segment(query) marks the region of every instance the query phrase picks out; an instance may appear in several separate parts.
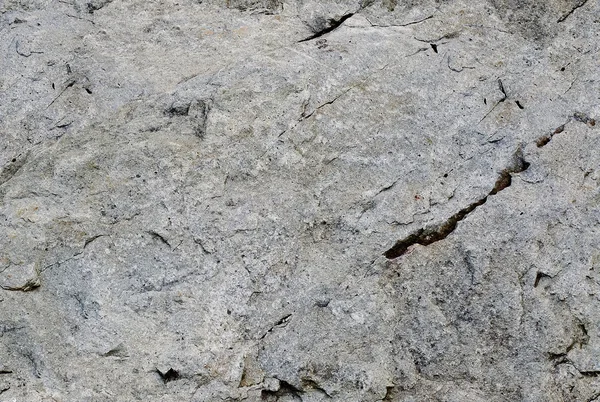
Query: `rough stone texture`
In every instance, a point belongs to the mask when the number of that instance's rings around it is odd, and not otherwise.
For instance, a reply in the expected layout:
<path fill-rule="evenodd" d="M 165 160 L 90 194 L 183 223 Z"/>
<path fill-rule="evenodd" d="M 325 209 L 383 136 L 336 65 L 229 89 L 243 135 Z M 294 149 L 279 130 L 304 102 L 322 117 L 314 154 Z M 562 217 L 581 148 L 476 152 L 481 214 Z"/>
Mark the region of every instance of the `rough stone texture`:
<path fill-rule="evenodd" d="M 0 401 L 600 401 L 600 136 L 595 119 L 600 115 L 600 4 L 584 0 L 517 1 L 513 0 L 442 1 L 358 0 L 163 0 L 3 0 L 0 9 Z"/>

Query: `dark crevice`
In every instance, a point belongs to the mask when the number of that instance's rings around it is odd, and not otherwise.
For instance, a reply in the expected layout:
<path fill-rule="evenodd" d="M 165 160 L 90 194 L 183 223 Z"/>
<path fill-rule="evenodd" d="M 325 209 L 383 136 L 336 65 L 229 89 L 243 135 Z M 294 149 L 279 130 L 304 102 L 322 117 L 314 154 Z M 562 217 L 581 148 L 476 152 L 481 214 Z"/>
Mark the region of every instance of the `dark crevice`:
<path fill-rule="evenodd" d="M 311 379 L 306 379 L 306 378 L 301 380 L 302 386 L 305 388 L 312 389 L 319 392 L 327 398 L 331 398 L 331 397 L 325 389 L 321 387 L 318 383 Z"/>
<path fill-rule="evenodd" d="M 556 366 L 560 364 L 566 363 L 570 363 L 570 361 L 567 357 L 567 353 L 556 353 L 548 352 L 548 356 L 549 360 L 553 361 L 554 365 Z"/>
<path fill-rule="evenodd" d="M 119 344 L 119 345 L 100 355 L 100 356 L 105 357 L 110 357 L 125 358 L 129 357 L 128 353 L 127 352 L 122 344 Z"/>
<path fill-rule="evenodd" d="M 580 373 L 585 376 L 593 376 L 595 377 L 600 375 L 600 371 L 594 370 L 580 370 L 572 360 L 568 356 L 569 352 L 577 346 L 580 350 L 584 346 L 589 344 L 589 340 L 590 338 L 585 324 L 578 319 L 577 332 L 574 338 L 569 346 L 567 346 L 564 352 L 558 353 L 548 352 L 548 357 L 556 367 L 560 364 L 570 364 Z"/>
<path fill-rule="evenodd" d="M 582 370 L 577 367 L 573 361 L 568 358 L 566 353 L 561 353 L 557 354 L 553 353 L 548 353 L 549 359 L 553 362 L 555 366 L 562 364 L 569 364 L 583 376 L 588 377 L 600 377 L 600 370 Z"/>
<path fill-rule="evenodd" d="M 422 38 L 414 37 L 415 40 L 426 43 L 434 43 L 439 42 L 445 39 L 454 39 L 459 37 L 460 35 L 460 31 L 453 31 L 455 32 L 450 32 L 436 38 L 430 39 L 426 39 Z"/>
<path fill-rule="evenodd" d="M 292 315 L 293 314 L 288 314 L 280 319 L 277 323 L 275 323 L 274 327 L 279 326 L 280 326 L 287 323 Z"/>
<path fill-rule="evenodd" d="M 5 334 L 9 334 L 15 332 L 25 329 L 25 327 L 23 326 L 13 326 L 3 325 L 1 326 L 0 327 L 0 337 L 1 337 Z"/>
<path fill-rule="evenodd" d="M 147 233 L 153 237 L 155 239 L 161 242 L 171 248 L 171 246 L 169 242 L 163 236 L 158 233 L 154 231 L 147 231 Z"/>
<path fill-rule="evenodd" d="M 395 400 L 396 388 L 395 386 L 387 386 L 386 389 L 386 393 L 383 399 L 382 398 L 382 402 L 391 401 Z"/>
<path fill-rule="evenodd" d="M 263 339 L 276 328 L 281 328 L 287 326 L 292 316 L 292 314 L 288 314 L 279 320 L 268 330 L 259 338 Z"/>
<path fill-rule="evenodd" d="M 101 9 L 112 2 L 114 0 L 94 0 L 87 2 L 86 6 L 88 14 L 92 14 L 96 11 L 100 10 Z"/>
<path fill-rule="evenodd" d="M 0 289 L 8 291 L 14 291 L 29 292 L 35 290 L 41 286 L 40 277 L 39 279 L 39 273 L 34 277 L 28 279 L 23 285 L 19 286 L 10 286 L 0 285 Z"/>
<path fill-rule="evenodd" d="M 465 70 L 466 69 L 473 69 L 476 67 L 469 66 L 465 66 L 455 67 L 451 66 L 451 58 L 449 55 L 447 58 L 447 66 L 451 71 L 459 73 Z"/>
<path fill-rule="evenodd" d="M 503 93 L 503 97 L 500 101 L 499 99 L 499 103 L 504 102 L 508 97 L 502 82 L 501 79 L 499 79 L 497 80 L 500 91 Z"/>
<path fill-rule="evenodd" d="M 557 23 L 561 23 L 563 22 L 578 9 L 584 6 L 588 1 L 589 0 L 582 0 L 577 4 L 567 13 L 561 17 L 557 20 Z"/>
<path fill-rule="evenodd" d="M 497 101 L 494 105 L 482 118 L 479 122 L 480 123 L 491 113 L 493 112 L 498 105 L 504 102 L 508 99 L 508 95 L 500 78 L 499 77 L 497 81 L 499 90 L 502 92 L 503 96 L 500 100 Z M 487 101 L 483 103 L 487 104 Z M 518 102 L 517 105 L 519 105 Z"/>
<path fill-rule="evenodd" d="M 278 379 L 280 387 L 277 391 L 265 390 L 261 391 L 261 398 L 264 400 L 269 399 L 270 396 L 273 396 L 277 398 L 288 396 L 292 396 L 295 399 L 302 399 L 301 396 L 304 392 L 291 384 L 285 381 Z"/>
<path fill-rule="evenodd" d="M 113 349 L 100 356 L 105 357 L 112 357 L 123 358 L 130 357 L 121 349 Z M 165 373 L 168 374 L 168 373 L 169 372 Z"/>
<path fill-rule="evenodd" d="M 64 92 L 68 89 L 74 86 L 77 82 L 77 80 L 75 79 L 70 79 L 66 84 L 59 94 L 50 102 L 46 108 L 46 109 L 50 107 L 59 97 L 61 97 Z M 69 73 L 70 75 L 70 68 L 67 64 Z"/>
<path fill-rule="evenodd" d="M 189 113 L 190 103 L 185 103 L 183 104 L 174 102 L 171 106 L 164 111 L 165 115 L 170 116 L 168 117 L 181 116 L 187 116 Z"/>
<path fill-rule="evenodd" d="M 595 126 L 595 119 L 591 118 L 586 114 L 581 112 L 575 112 L 572 117 L 574 120 L 582 123 L 587 124 L 592 127 Z"/>
<path fill-rule="evenodd" d="M 581 112 L 576 112 L 571 116 L 570 116 L 566 122 L 555 129 L 552 133 L 544 135 L 536 140 L 536 144 L 538 148 L 541 148 L 548 144 L 552 139 L 554 135 L 561 133 L 565 130 L 566 125 L 572 121 L 576 121 L 587 125 L 591 127 L 594 127 L 596 123 L 595 119 L 590 117 L 586 114 Z"/>
<path fill-rule="evenodd" d="M 238 387 L 239 388 L 250 386 L 251 384 L 248 378 L 248 373 L 246 367 L 244 366 Z"/>
<path fill-rule="evenodd" d="M 585 325 L 586 324 L 580 323 L 578 327 L 581 332 L 580 344 L 583 345 L 587 345 L 589 342 L 590 337 L 589 337 L 587 329 Z"/>
<path fill-rule="evenodd" d="M 202 253 L 206 255 L 211 254 L 204 246 L 201 240 L 197 239 L 194 239 L 194 243 L 198 244 L 199 245 L 202 252 Z"/>
<path fill-rule="evenodd" d="M 101 355 L 104 357 L 110 357 L 115 356 L 119 357 L 121 352 L 121 350 L 119 349 L 112 349 L 107 352 Z"/>
<path fill-rule="evenodd" d="M 485 203 L 489 197 L 497 194 L 511 185 L 512 181 L 512 174 L 522 172 L 528 169 L 529 163 L 524 160 L 522 156 L 522 151 L 520 148 L 515 156 L 515 163 L 510 167 L 502 171 L 493 188 L 486 196 L 469 205 L 450 217 L 449 219 L 442 223 L 430 228 L 422 228 L 411 234 L 405 238 L 396 242 L 393 247 L 385 252 L 384 256 L 389 259 L 393 259 L 402 256 L 412 246 L 416 244 L 426 246 L 444 239 L 456 229 L 458 223 L 477 208 Z"/>
<path fill-rule="evenodd" d="M 563 124 L 555 129 L 552 134 L 542 136 L 536 140 L 536 144 L 538 148 L 540 148 L 546 145 L 551 141 L 552 137 L 556 134 L 562 133 L 563 132 L 565 128 L 565 124 Z"/>
<path fill-rule="evenodd" d="M 63 121 L 64 119 L 63 117 L 55 126 L 55 128 L 66 128 L 70 126 L 73 122 L 74 121 L 70 121 L 66 123 L 61 123 L 62 119 Z"/>
<path fill-rule="evenodd" d="M 157 367 L 154 371 L 158 374 L 165 384 L 171 381 L 179 380 L 180 376 L 179 372 L 173 369 L 174 368 L 169 368 L 165 373 L 161 372 Z"/>
<path fill-rule="evenodd" d="M 96 235 L 92 237 L 85 240 L 83 248 L 84 249 L 90 244 L 96 240 L 97 239 L 106 235 Z"/>
<path fill-rule="evenodd" d="M 174 101 L 169 107 L 164 110 L 164 115 L 171 118 L 180 116 L 184 117 L 186 116 L 191 118 L 197 123 L 194 130 L 196 136 L 200 138 L 205 138 L 207 122 L 211 107 L 211 99 L 197 99 L 189 102 Z"/>
<path fill-rule="evenodd" d="M 21 154 L 16 157 L 12 158 L 12 160 L 4 166 L 0 172 L 0 185 L 4 184 L 17 174 L 20 170 L 25 164 L 29 155 L 29 151 Z"/>
<path fill-rule="evenodd" d="M 579 324 L 577 326 L 577 333 L 574 340 L 572 342 L 566 349 L 566 353 L 569 353 L 576 345 L 580 349 L 584 346 L 589 344 L 589 340 L 590 338 L 588 334 L 587 329 L 584 323 L 579 320 Z"/>
<path fill-rule="evenodd" d="M 85 18 L 79 17 L 79 16 L 67 13 L 65 15 L 68 17 L 91 23 L 93 25 L 95 25 L 95 23 L 93 20 Z"/>
<path fill-rule="evenodd" d="M 330 19 L 328 27 L 319 31 L 308 37 L 297 42 L 299 43 L 309 41 L 317 38 L 327 34 L 335 30 L 339 27 L 348 19 L 352 17 L 356 13 L 350 13 L 344 15 L 338 19 Z"/>
<path fill-rule="evenodd" d="M 321 109 L 326 106 L 331 105 L 335 102 L 341 97 L 354 88 L 352 86 L 341 93 L 331 100 L 324 103 L 315 108 L 313 111 L 307 114 L 303 114 L 299 120 L 297 121 L 300 122 L 307 119 L 313 115 L 315 113 Z"/>
<path fill-rule="evenodd" d="M 540 282 L 543 278 L 552 278 L 551 276 L 545 273 L 541 272 L 538 271 L 534 282 L 534 288 L 538 286 Z"/>
<path fill-rule="evenodd" d="M 433 15 L 430 15 L 426 17 L 419 20 L 409 22 L 402 24 L 397 25 L 403 27 L 404 27 L 421 23 L 430 19 L 433 18 Z"/>
<path fill-rule="evenodd" d="M 79 294 L 73 295 L 73 297 L 77 302 L 78 302 L 79 308 L 81 314 L 84 319 L 88 319 L 90 317 L 89 316 L 86 310 L 86 307 L 84 302 L 81 298 Z"/>
<path fill-rule="evenodd" d="M 325 299 L 324 299 L 316 301 L 315 304 L 316 307 L 324 308 L 328 306 L 331 301 L 331 299 L 329 298 Z"/>
<path fill-rule="evenodd" d="M 36 355 L 35 357 L 32 351 L 27 351 L 21 355 L 23 355 L 23 356 L 29 360 L 32 366 L 35 377 L 40 378 L 42 377 L 41 372 L 41 368 L 42 364 L 37 357 Z"/>
<path fill-rule="evenodd" d="M 430 19 L 434 17 L 431 14 L 430 16 L 417 20 L 401 24 L 393 24 L 385 25 L 373 24 L 370 20 L 366 19 L 372 27 L 384 28 L 391 27 L 404 27 L 421 23 Z"/>

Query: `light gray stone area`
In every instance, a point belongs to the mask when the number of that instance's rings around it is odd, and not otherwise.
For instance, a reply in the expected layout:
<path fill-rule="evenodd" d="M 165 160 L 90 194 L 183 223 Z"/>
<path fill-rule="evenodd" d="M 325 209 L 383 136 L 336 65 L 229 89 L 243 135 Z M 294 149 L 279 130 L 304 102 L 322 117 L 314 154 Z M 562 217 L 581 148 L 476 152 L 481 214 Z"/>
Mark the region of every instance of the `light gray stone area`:
<path fill-rule="evenodd" d="M 311 0 L 0 0 L 0 401 L 600 401 L 600 122 L 600 3 L 590 0 L 513 1 Z"/>

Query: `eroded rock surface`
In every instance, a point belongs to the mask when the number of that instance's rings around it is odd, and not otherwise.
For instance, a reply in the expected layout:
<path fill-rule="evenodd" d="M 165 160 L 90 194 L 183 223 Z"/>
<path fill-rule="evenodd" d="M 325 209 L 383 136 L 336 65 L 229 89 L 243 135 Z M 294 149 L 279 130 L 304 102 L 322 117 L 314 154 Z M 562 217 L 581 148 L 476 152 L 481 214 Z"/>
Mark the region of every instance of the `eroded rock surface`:
<path fill-rule="evenodd" d="M 574 0 L 530 1 L 268 0 L 92 1 L 7 0 L 0 7 L 0 401 L 600 401 L 600 163 L 598 119 L 600 115 L 599 2 Z"/>

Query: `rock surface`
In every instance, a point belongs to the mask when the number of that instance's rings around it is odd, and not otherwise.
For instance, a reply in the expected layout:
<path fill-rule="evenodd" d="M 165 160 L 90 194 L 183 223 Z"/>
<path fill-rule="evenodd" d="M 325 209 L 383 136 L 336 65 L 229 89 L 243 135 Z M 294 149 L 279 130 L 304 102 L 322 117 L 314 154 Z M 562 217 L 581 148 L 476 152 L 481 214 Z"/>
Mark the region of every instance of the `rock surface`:
<path fill-rule="evenodd" d="M 600 114 L 600 4 L 585 0 L 515 1 L 281 0 L 129 1 L 117 0 L 3 0 L 0 9 L 0 401 L 600 401 L 600 134 L 596 120 Z"/>

